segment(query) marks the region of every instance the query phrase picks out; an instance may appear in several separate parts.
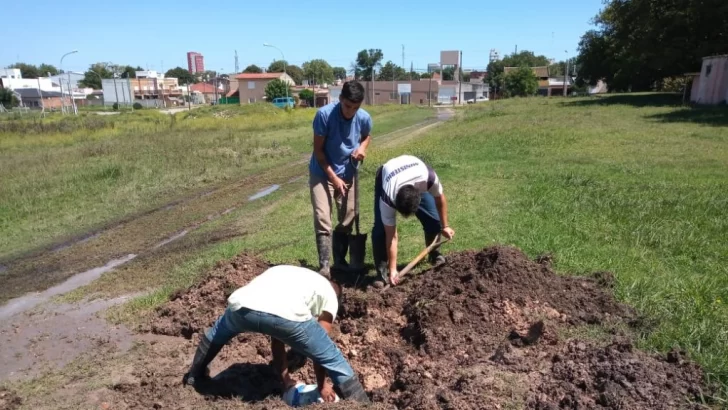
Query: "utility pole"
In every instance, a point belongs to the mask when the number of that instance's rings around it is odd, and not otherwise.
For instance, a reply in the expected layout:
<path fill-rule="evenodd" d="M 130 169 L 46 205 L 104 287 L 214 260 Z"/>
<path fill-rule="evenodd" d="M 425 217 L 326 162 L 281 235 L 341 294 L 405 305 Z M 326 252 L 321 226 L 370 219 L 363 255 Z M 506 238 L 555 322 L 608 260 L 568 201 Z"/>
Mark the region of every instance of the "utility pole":
<path fill-rule="evenodd" d="M 431 107 L 431 90 L 432 82 L 433 80 L 431 76 L 430 77 L 428 80 L 429 81 L 428 90 L 428 97 L 427 95 L 428 103 L 428 107 Z"/>
<path fill-rule="evenodd" d="M 567 98 L 568 90 L 567 92 L 568 82 L 567 83 L 569 67 L 568 51 L 565 50 L 565 53 L 567 53 L 566 65 L 565 70 L 564 77 L 563 96 Z"/>
<path fill-rule="evenodd" d="M 192 100 L 192 96 L 190 92 L 189 83 L 188 81 L 187 85 L 188 97 L 188 111 L 191 111 Z"/>
<path fill-rule="evenodd" d="M 461 104 L 462 84 L 462 51 L 460 51 L 460 62 L 457 68 L 458 82 L 458 104 Z"/>
<path fill-rule="evenodd" d="M 116 80 L 116 73 L 113 73 L 114 84 L 115 92 L 115 101 L 117 105 L 117 109 L 121 108 L 120 107 L 119 101 L 118 98 L 118 92 Z M 113 105 L 112 108 L 113 110 Z"/>
<path fill-rule="evenodd" d="M 238 57 L 237 50 L 235 50 L 235 74 L 238 74 L 239 72 L 239 62 Z"/>
<path fill-rule="evenodd" d="M 404 70 L 405 62 L 405 47 L 406 46 L 402 45 L 402 67 Z"/>

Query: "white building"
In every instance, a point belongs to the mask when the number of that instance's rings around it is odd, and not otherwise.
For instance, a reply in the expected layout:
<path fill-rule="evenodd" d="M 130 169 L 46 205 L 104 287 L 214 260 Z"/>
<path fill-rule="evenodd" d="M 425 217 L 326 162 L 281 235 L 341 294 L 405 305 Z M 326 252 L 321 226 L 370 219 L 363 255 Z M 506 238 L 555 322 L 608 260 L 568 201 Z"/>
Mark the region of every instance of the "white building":
<path fill-rule="evenodd" d="M 0 69 L 0 78 L 3 79 L 22 79 L 22 74 L 20 70 L 21 69 L 13 68 L 2 68 L 4 69 Z"/>
<path fill-rule="evenodd" d="M 154 70 L 145 70 L 143 71 L 136 71 L 136 78 L 151 78 L 164 79 L 165 75 Z"/>

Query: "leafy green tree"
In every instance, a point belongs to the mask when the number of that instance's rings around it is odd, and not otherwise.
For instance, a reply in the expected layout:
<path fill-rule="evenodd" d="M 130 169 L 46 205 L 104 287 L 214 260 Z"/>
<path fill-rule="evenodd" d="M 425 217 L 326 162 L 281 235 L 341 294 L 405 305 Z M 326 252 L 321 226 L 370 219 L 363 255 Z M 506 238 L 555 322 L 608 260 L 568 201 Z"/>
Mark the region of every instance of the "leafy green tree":
<path fill-rule="evenodd" d="M 296 84 L 301 84 L 304 78 L 304 74 L 302 69 L 295 65 L 288 65 L 285 60 L 276 60 L 270 64 L 267 71 L 274 73 L 286 72 L 292 79 Z M 284 68 L 284 63 L 285 65 L 285 71 Z"/>
<path fill-rule="evenodd" d="M 677 0 L 671 1 L 649 0 L 608 0 L 593 21 L 596 28 L 585 33 L 579 44 L 579 55 L 577 59 L 578 82 L 593 85 L 602 79 L 606 81 L 611 91 L 636 91 L 653 89 L 661 84 L 662 79 L 673 76 L 680 76 L 687 72 L 699 71 L 704 56 L 724 53 L 728 44 L 728 3 L 724 0 Z"/>
<path fill-rule="evenodd" d="M 54 66 L 49 64 L 42 63 L 38 68 L 39 75 L 43 77 L 48 76 L 49 72 L 51 76 L 53 76 L 59 74 L 59 70 Z"/>
<path fill-rule="evenodd" d="M 102 84 L 101 79 L 108 79 L 113 78 L 114 73 L 109 63 L 99 62 L 89 66 L 89 69 L 84 74 L 84 78 L 79 83 L 80 86 L 96 89 L 102 89 Z"/>
<path fill-rule="evenodd" d="M 279 79 L 275 79 L 267 83 L 265 90 L 265 94 L 267 102 L 272 102 L 275 98 L 286 97 L 286 95 L 291 96 L 290 87 L 288 83 L 283 81 Z"/>
<path fill-rule="evenodd" d="M 274 60 L 269 66 L 267 71 L 273 73 L 284 72 L 284 66 L 286 70 L 287 69 L 289 65 L 288 65 L 287 61 L 283 60 Z"/>
<path fill-rule="evenodd" d="M 345 80 L 347 76 L 347 70 L 343 67 L 333 67 L 334 78 L 338 79 Z"/>
<path fill-rule="evenodd" d="M 313 59 L 302 64 L 304 78 L 312 80 L 314 84 L 332 83 L 334 80 L 334 75 L 332 67 L 324 59 Z"/>
<path fill-rule="evenodd" d="M 177 78 L 180 85 L 184 85 L 191 84 L 195 82 L 195 78 L 188 70 L 181 67 L 176 67 L 169 70 L 165 73 L 165 77 Z"/>
<path fill-rule="evenodd" d="M 383 55 L 381 49 L 367 49 L 359 51 L 354 66 L 354 74 L 356 78 L 365 81 L 372 81 L 374 70 L 380 66 Z"/>
<path fill-rule="evenodd" d="M 531 67 L 524 65 L 515 70 L 512 71 L 507 74 L 504 79 L 506 89 L 511 96 L 531 96 L 536 94 L 538 90 L 538 80 Z"/>
<path fill-rule="evenodd" d="M 419 76 L 420 79 L 428 79 L 432 78 L 432 74 L 427 72 L 423 72 L 425 73 L 420 73 Z"/>
<path fill-rule="evenodd" d="M 314 98 L 315 96 L 313 91 L 309 89 L 304 89 L 298 94 L 299 98 L 307 103 L 309 107 L 313 107 L 314 105 Z"/>
<path fill-rule="evenodd" d="M 144 71 L 142 70 L 138 70 L 133 67 L 129 65 L 125 66 L 121 68 L 121 73 L 126 73 L 122 76 L 125 78 L 136 78 L 136 71 Z"/>
<path fill-rule="evenodd" d="M 302 82 L 304 78 L 304 73 L 302 69 L 298 66 L 296 65 L 291 65 L 286 67 L 286 71 L 287 73 L 292 79 L 296 84 L 302 84 Z"/>
<path fill-rule="evenodd" d="M 6 108 L 10 108 L 18 106 L 19 102 L 12 90 L 5 88 L 0 88 L 0 103 Z"/>
<path fill-rule="evenodd" d="M 251 64 L 244 69 L 243 73 L 262 73 L 263 71 L 261 68 L 254 64 Z"/>
<path fill-rule="evenodd" d="M 408 78 L 406 73 L 403 68 L 398 66 L 391 61 L 389 61 L 382 66 L 377 76 L 378 81 L 393 81 L 407 80 Z"/>
<path fill-rule="evenodd" d="M 38 68 L 35 65 L 19 62 L 7 67 L 8 68 L 15 68 L 20 70 L 22 78 L 32 79 L 40 77 L 41 75 Z"/>
<path fill-rule="evenodd" d="M 549 66 L 549 59 L 542 55 L 536 56 L 532 51 L 524 50 L 523 51 L 509 55 L 500 60 L 490 62 L 487 68 L 489 86 L 493 89 L 499 89 L 503 86 L 504 80 L 504 67 L 520 67 L 525 66 L 529 67 L 544 66 Z"/>

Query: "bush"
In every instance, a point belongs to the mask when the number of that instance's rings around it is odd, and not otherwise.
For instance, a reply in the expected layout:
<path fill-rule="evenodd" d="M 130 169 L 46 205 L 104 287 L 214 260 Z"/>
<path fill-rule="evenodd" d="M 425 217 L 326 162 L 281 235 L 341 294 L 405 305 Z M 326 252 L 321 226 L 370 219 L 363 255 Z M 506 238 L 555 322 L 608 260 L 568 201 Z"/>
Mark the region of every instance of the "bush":
<path fill-rule="evenodd" d="M 299 98 L 307 103 L 310 108 L 314 105 L 314 94 L 312 90 L 308 89 L 301 90 L 298 96 Z"/>
<path fill-rule="evenodd" d="M 141 110 L 143 108 L 142 104 L 141 104 L 137 102 L 136 101 L 133 105 L 133 108 L 137 110 Z"/>
<path fill-rule="evenodd" d="M 268 83 L 265 89 L 265 94 L 267 102 L 272 102 L 276 98 L 284 97 L 287 95 L 291 96 L 290 87 L 286 82 L 279 79 L 274 79 Z"/>
<path fill-rule="evenodd" d="M 538 80 L 530 67 L 523 66 L 509 73 L 505 77 L 505 87 L 510 95 L 515 96 L 530 96 L 535 95 L 538 91 Z"/>

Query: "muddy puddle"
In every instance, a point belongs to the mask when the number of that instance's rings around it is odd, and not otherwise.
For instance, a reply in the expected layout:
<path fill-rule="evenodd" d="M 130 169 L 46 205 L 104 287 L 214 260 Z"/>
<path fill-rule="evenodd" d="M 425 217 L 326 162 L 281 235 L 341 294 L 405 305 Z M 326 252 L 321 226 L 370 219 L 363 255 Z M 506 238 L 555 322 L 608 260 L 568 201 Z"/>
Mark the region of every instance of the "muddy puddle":
<path fill-rule="evenodd" d="M 612 276 L 603 272 L 587 277 L 565 277 L 554 274 L 547 261 L 533 262 L 517 249 L 506 247 L 492 248 L 449 255 L 449 262 L 384 292 L 368 284 L 345 288 L 333 338 L 355 369 L 377 408 L 438 409 L 523 408 L 537 409 L 580 408 L 609 409 L 669 409 L 702 408 L 694 402 L 712 392 L 705 384 L 703 372 L 679 350 L 660 355 L 647 354 L 635 348 L 628 329 L 638 323 L 634 311 L 614 301 L 610 288 Z M 218 264 L 200 283 L 171 297 L 140 330 L 170 337 L 167 342 L 149 346 L 154 353 L 136 359 L 133 381 L 110 390 L 105 397 L 119 408 L 149 407 L 158 401 L 179 409 L 210 405 L 217 408 L 288 408 L 278 398 L 282 390 L 268 365 L 271 358 L 269 339 L 258 334 L 242 334 L 225 347 L 210 367 L 216 380 L 201 392 L 181 386 L 181 379 L 192 358 L 198 337 L 224 309 L 227 296 L 270 266 L 265 262 L 245 254 Z M 315 380 L 310 362 L 294 374 L 298 379 L 312 384 Z M 586 327 L 603 329 L 599 337 L 582 337 Z M 355 408 L 351 403 L 337 403 L 325 408 Z"/>
<path fill-rule="evenodd" d="M 138 255 L 130 254 L 122 258 L 111 260 L 103 266 L 91 269 L 72 276 L 65 281 L 42 292 L 28 294 L 11 300 L 4 305 L 0 306 L 0 321 L 4 321 L 17 314 L 30 310 L 42 303 L 46 302 L 55 296 L 66 293 L 88 284 L 97 279 L 103 274 L 112 270 L 134 259 Z"/>

